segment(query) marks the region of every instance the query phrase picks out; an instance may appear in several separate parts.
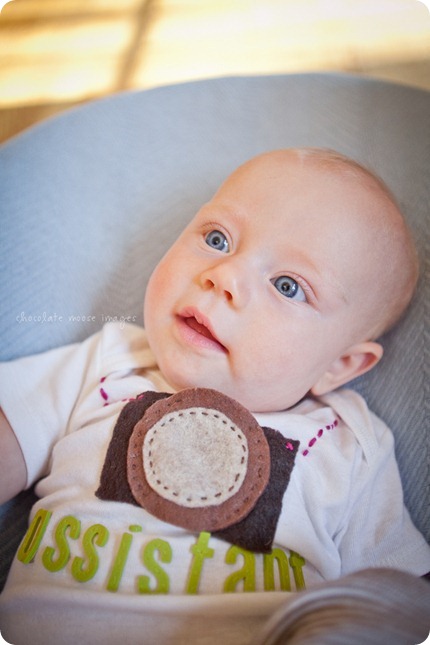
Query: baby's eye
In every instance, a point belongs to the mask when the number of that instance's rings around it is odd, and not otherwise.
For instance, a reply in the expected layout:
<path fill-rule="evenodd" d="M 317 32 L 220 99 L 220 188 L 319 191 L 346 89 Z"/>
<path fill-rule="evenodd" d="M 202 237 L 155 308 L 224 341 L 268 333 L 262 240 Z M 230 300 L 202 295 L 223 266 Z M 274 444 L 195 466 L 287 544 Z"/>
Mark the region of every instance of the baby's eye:
<path fill-rule="evenodd" d="M 279 292 L 283 295 L 288 298 L 293 299 L 300 301 L 306 301 L 306 296 L 304 291 L 297 281 L 292 278 L 288 276 L 280 276 L 280 277 L 273 279 L 272 283 Z"/>
<path fill-rule="evenodd" d="M 229 244 L 227 239 L 225 235 L 221 232 L 217 230 L 212 230 L 206 235 L 205 240 L 206 244 L 210 247 L 225 253 L 229 253 Z"/>

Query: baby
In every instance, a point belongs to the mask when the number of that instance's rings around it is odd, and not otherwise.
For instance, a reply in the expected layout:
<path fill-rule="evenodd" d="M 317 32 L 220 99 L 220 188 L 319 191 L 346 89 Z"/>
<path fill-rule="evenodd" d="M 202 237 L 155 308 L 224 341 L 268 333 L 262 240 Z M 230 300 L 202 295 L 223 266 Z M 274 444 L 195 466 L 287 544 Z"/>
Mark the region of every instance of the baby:
<path fill-rule="evenodd" d="M 262 154 L 237 169 L 193 219 L 154 270 L 146 292 L 144 308 L 145 329 L 112 323 L 82 343 L 0 365 L 1 405 L 0 490 L 4 501 L 38 481 L 30 527 L 15 558 L 0 604 L 0 630 L 13 643 L 168 643 L 247 643 L 265 618 L 293 593 L 368 567 L 389 567 L 421 576 L 430 571 L 430 549 L 413 525 L 404 506 L 391 431 L 369 411 L 360 395 L 340 387 L 376 366 L 384 351 L 376 339 L 398 321 L 413 296 L 419 270 L 413 242 L 393 197 L 379 179 L 353 161 L 329 150 L 291 149 Z"/>

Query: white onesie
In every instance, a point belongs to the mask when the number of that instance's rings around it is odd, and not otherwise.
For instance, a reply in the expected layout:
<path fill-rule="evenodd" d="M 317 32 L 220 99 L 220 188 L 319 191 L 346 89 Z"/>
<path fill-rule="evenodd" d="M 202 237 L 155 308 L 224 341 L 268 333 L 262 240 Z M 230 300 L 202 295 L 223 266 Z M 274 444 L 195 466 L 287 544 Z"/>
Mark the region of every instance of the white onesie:
<path fill-rule="evenodd" d="M 306 399 L 289 411 L 253 415 L 261 427 L 271 427 L 283 435 L 287 449 L 300 442 L 280 511 L 271 553 L 257 553 L 219 538 L 206 530 L 192 531 L 159 518 L 138 505 L 95 496 L 116 423 L 125 405 L 143 392 L 171 392 L 159 373 L 142 328 L 113 322 L 82 343 L 0 365 L 0 403 L 20 443 L 27 468 L 27 488 L 37 482 L 38 501 L 32 510 L 31 524 L 14 561 L 0 604 L 0 630 L 5 638 L 16 645 L 45 643 L 142 644 L 246 644 L 264 619 L 296 592 L 365 567 L 388 567 L 404 570 L 418 576 L 430 572 L 430 548 L 411 522 L 404 504 L 391 431 L 368 410 L 361 396 L 347 389 L 316 399 Z"/>

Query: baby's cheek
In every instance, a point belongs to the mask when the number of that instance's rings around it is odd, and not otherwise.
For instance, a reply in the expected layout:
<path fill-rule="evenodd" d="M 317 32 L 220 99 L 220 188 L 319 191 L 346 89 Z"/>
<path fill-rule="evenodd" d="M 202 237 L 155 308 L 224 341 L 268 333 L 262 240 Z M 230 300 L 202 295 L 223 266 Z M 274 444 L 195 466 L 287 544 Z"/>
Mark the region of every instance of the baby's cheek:
<path fill-rule="evenodd" d="M 163 305 L 166 301 L 164 281 L 162 271 L 160 265 L 159 265 L 152 274 L 148 283 L 144 299 L 144 323 L 147 331 L 152 328 L 156 329 L 157 325 L 157 320 Z"/>

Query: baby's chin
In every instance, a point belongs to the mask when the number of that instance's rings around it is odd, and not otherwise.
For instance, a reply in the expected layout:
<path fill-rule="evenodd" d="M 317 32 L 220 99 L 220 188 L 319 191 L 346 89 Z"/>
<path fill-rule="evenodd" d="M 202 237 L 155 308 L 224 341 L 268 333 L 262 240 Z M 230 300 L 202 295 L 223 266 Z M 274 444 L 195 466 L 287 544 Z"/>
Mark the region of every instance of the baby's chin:
<path fill-rule="evenodd" d="M 171 392 L 177 392 L 188 389 L 195 388 L 205 388 L 215 390 L 233 399 L 242 405 L 251 412 L 256 413 L 264 413 L 281 411 L 294 406 L 298 401 L 295 400 L 291 402 L 285 400 L 279 401 L 272 400 L 271 392 L 264 393 L 260 386 L 258 389 L 250 388 L 235 387 L 233 383 L 226 383 L 221 379 L 216 378 L 214 373 L 204 378 L 200 378 L 190 375 L 176 375 L 173 371 L 162 372 L 163 377 L 167 384 Z"/>

